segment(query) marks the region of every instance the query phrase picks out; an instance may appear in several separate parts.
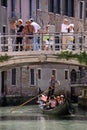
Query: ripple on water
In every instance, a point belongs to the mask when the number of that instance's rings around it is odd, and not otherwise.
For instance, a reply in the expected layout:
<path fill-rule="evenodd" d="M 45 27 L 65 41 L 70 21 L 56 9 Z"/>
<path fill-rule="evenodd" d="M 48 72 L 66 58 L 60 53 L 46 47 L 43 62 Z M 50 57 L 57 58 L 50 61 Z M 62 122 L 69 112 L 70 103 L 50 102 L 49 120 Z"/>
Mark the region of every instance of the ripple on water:
<path fill-rule="evenodd" d="M 86 111 L 86 115 L 84 111 L 81 111 L 83 110 L 78 111 L 77 107 L 76 110 L 74 114 L 67 116 L 58 117 L 54 116 L 44 115 L 42 113 L 38 107 L 39 106 L 24 106 L 24 107 L 18 110 L 11 112 L 12 108 L 13 109 L 12 107 L 8 107 L 0 108 L 0 130 L 58 130 L 56 129 L 61 130 L 86 130 L 87 128 L 87 113 Z"/>
<path fill-rule="evenodd" d="M 38 106 L 36 105 L 32 105 L 28 106 L 25 106 L 17 110 L 13 111 L 10 111 L 15 107 L 11 108 L 13 107 L 1 107 L 0 110 L 0 121 L 5 120 L 41 120 L 43 118 L 46 120 L 54 120 L 52 119 L 57 120 L 83 120 L 81 121 L 85 120 L 83 121 L 87 120 L 87 111 L 83 111 L 82 109 L 79 109 L 79 111 L 77 106 L 75 106 L 75 113 L 67 116 L 63 116 L 59 117 L 55 116 L 43 115 Z"/>

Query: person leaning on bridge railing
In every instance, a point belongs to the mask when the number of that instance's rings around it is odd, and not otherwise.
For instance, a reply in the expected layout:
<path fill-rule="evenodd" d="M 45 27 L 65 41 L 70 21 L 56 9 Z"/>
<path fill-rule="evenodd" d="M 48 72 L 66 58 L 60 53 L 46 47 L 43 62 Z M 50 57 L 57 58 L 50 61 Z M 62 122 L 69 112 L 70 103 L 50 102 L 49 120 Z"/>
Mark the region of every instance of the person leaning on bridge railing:
<path fill-rule="evenodd" d="M 47 25 L 44 27 L 43 34 L 43 49 L 45 50 L 49 50 L 50 45 L 49 40 L 50 36 L 49 35 L 49 25 Z"/>
<path fill-rule="evenodd" d="M 69 30 L 68 37 L 68 42 L 67 49 L 72 50 L 73 46 L 74 36 L 73 37 L 74 29 L 74 24 L 69 24 L 68 29 Z"/>
<path fill-rule="evenodd" d="M 23 50 L 22 39 L 23 41 L 23 36 L 21 36 L 21 32 L 23 31 L 23 27 L 24 28 L 22 19 L 18 19 L 16 26 L 17 27 L 17 31 L 16 35 L 17 33 L 16 42 L 16 51 L 20 50 L 21 52 Z"/>
<path fill-rule="evenodd" d="M 32 41 L 32 49 L 35 50 L 39 50 L 40 49 L 38 43 L 39 45 L 38 38 L 38 33 L 40 32 L 41 28 L 41 26 L 37 23 L 35 22 L 33 18 L 30 18 L 31 24 L 32 25 L 33 25 L 35 30 L 34 35 L 34 37 Z"/>
<path fill-rule="evenodd" d="M 33 35 L 35 31 L 35 30 L 33 25 L 31 25 L 31 21 L 29 20 L 27 20 L 23 30 L 22 33 L 22 35 L 25 35 L 25 44 L 24 49 L 25 51 L 30 50 L 32 50 L 32 41 L 34 36 Z"/>
<path fill-rule="evenodd" d="M 68 35 L 67 37 L 68 30 L 67 26 L 68 28 L 68 19 L 64 19 L 63 24 L 62 22 L 61 27 L 62 39 L 62 49 L 65 50 L 67 49 Z"/>

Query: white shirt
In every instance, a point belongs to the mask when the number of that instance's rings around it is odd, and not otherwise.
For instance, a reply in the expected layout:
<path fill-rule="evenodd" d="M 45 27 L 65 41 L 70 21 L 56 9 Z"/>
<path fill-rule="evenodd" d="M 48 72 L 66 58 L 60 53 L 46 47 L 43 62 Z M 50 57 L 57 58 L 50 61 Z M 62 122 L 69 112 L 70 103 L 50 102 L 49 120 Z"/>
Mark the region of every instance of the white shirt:
<path fill-rule="evenodd" d="M 67 27 L 69 26 L 63 23 L 61 26 L 61 32 L 63 33 L 67 33 L 68 31 Z"/>
<path fill-rule="evenodd" d="M 74 30 L 72 30 L 74 29 L 70 30 L 68 34 L 69 36 L 73 36 Z"/>
<path fill-rule="evenodd" d="M 35 30 L 35 32 L 36 34 L 41 27 L 40 26 L 40 25 L 35 22 L 32 22 L 31 25 L 33 25 Z"/>
<path fill-rule="evenodd" d="M 69 31 L 71 32 L 69 33 L 72 33 L 73 35 L 74 31 L 73 29 Z"/>

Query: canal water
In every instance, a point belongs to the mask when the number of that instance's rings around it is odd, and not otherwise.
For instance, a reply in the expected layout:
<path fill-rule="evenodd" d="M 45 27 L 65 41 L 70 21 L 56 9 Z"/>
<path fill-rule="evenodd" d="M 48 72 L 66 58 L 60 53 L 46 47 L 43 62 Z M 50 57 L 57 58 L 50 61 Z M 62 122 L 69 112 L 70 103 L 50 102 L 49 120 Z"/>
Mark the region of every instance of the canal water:
<path fill-rule="evenodd" d="M 13 111 L 11 111 L 15 108 L 13 107 L 0 107 L 0 130 L 87 130 L 87 111 L 85 108 L 84 110 L 79 108 L 77 104 L 74 104 L 74 110 L 73 114 L 67 116 L 57 117 L 46 115 L 42 114 L 42 113 L 37 105 L 34 105 L 24 106 L 19 109 L 17 109 Z"/>

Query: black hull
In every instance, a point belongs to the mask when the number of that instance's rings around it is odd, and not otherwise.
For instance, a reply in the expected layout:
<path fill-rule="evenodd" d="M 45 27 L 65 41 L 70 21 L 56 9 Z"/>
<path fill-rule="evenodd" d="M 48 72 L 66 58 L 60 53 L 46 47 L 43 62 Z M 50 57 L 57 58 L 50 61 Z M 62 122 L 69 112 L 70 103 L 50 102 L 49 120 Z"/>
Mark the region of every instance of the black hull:
<path fill-rule="evenodd" d="M 68 101 L 66 101 L 62 104 L 58 105 L 54 108 L 53 109 L 49 109 L 41 108 L 41 109 L 43 113 L 44 114 L 57 115 L 63 115 L 70 114 L 69 109 L 69 105 Z"/>

